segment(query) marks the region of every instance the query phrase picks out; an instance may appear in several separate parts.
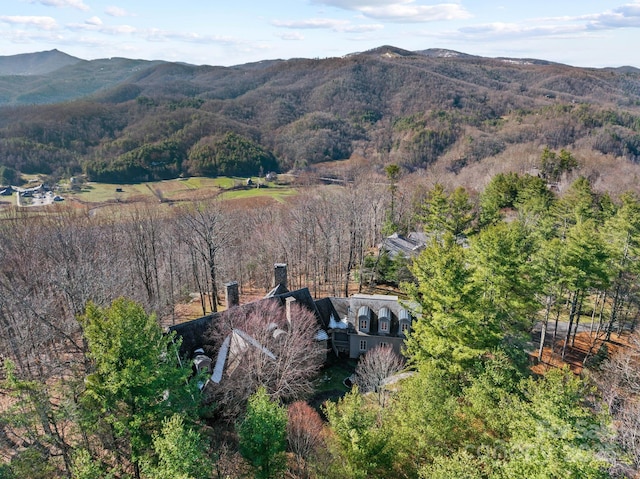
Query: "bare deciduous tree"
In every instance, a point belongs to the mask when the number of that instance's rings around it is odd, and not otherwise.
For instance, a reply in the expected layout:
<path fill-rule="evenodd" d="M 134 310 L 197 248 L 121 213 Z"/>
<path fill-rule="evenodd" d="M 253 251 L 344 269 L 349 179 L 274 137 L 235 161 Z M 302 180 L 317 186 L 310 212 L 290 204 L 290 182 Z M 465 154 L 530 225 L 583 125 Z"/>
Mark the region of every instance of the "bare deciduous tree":
<path fill-rule="evenodd" d="M 404 361 L 393 349 L 390 345 L 381 345 L 372 349 L 360 358 L 355 374 L 355 381 L 359 388 L 363 392 L 377 392 L 379 404 L 383 406 L 384 400 L 384 384 L 385 380 L 394 374 L 402 370 L 404 366 Z"/>
<path fill-rule="evenodd" d="M 603 399 L 613 417 L 618 441 L 633 462 L 636 472 L 640 467 L 640 337 L 639 333 L 634 333 L 630 341 L 630 347 L 619 351 L 609 359 L 604 362 L 598 371 L 593 372 L 592 376 L 599 389 Z"/>
<path fill-rule="evenodd" d="M 265 386 L 270 396 L 283 401 L 293 401 L 304 397 L 312 392 L 312 380 L 321 365 L 325 351 L 315 339 L 318 327 L 315 315 L 304 307 L 294 304 L 289 307 L 289 313 L 279 304 L 278 300 L 274 299 L 234 308 L 224 313 L 209 333 L 219 349 L 226 339 L 230 337 L 228 352 L 225 359 L 219 352 L 213 362 L 224 361 L 224 373 L 219 383 L 212 386 L 211 390 L 216 401 L 223 406 L 224 414 L 230 417 L 236 417 L 245 405 L 247 398 L 261 386 Z"/>
<path fill-rule="evenodd" d="M 232 233 L 231 225 L 222 209 L 222 204 L 218 202 L 200 203 L 193 208 L 183 208 L 180 216 L 184 229 L 182 238 L 189 247 L 193 258 L 198 257 L 203 263 L 207 272 L 207 288 L 210 295 L 210 307 L 213 312 L 217 311 L 219 302 L 217 284 L 218 267 L 217 262 L 221 248 L 225 245 Z"/>

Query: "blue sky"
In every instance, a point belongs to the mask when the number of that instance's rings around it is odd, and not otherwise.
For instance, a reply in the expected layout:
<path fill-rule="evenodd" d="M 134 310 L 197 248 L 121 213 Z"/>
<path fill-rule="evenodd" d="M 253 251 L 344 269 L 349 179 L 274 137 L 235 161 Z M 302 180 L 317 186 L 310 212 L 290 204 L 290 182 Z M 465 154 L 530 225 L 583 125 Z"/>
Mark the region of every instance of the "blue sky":
<path fill-rule="evenodd" d="M 459 0 L 283 0 L 275 2 L 244 0 L 188 0 L 174 1 L 152 0 L 2 0 L 0 11 L 0 56 L 56 49 L 84 59 L 92 59 L 118 56 L 130 58 L 155 59 L 213 65 L 231 65 L 267 59 L 300 57 L 321 58 L 340 56 L 387 44 L 410 50 L 445 48 L 477 55 L 538 58 L 580 66 L 600 67 L 629 65 L 640 67 L 640 0 L 614 1 L 573 0 L 499 1 Z"/>

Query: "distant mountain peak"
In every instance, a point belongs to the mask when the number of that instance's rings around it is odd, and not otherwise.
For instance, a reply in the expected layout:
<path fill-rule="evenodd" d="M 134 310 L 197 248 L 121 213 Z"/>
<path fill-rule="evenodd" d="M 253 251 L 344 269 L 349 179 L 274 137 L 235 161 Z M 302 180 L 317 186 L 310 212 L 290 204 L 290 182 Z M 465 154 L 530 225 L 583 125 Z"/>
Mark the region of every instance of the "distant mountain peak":
<path fill-rule="evenodd" d="M 414 57 L 418 56 L 436 58 L 482 58 L 477 56 L 464 53 L 452 50 L 437 48 L 433 48 L 416 51 L 412 51 L 389 45 L 384 45 L 373 49 L 362 52 L 356 52 L 345 56 L 349 57 L 362 55 L 367 56 L 378 56 L 388 58 L 399 58 Z"/>
<path fill-rule="evenodd" d="M 43 75 L 57 70 L 61 68 L 81 62 L 82 60 L 55 49 L 47 51 L 7 56 L 0 56 L 0 76 L 16 75 L 20 76 Z"/>
<path fill-rule="evenodd" d="M 532 58 L 518 58 L 502 57 L 498 57 L 495 59 L 503 62 L 516 65 L 548 65 L 557 64 L 557 63 L 545 60 L 536 59 Z"/>
<path fill-rule="evenodd" d="M 478 58 L 477 56 L 464 53 L 452 50 L 447 49 L 435 48 L 426 49 L 414 53 L 429 57 L 444 58 Z"/>
<path fill-rule="evenodd" d="M 347 57 L 358 56 L 362 55 L 367 56 L 380 56 L 388 58 L 408 57 L 415 56 L 414 52 L 396 47 L 388 45 L 384 45 L 373 49 L 362 52 L 358 52 L 347 55 Z"/>

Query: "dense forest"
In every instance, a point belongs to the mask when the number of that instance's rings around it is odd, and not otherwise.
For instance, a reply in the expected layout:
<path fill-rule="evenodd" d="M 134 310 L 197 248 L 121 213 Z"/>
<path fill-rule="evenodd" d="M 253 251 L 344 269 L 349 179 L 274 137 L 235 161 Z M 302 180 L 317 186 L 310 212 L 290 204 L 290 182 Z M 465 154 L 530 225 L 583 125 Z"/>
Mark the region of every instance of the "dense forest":
<path fill-rule="evenodd" d="M 388 185 L 374 200 L 365 192 L 382 179 L 369 170 L 356 185 L 309 188 L 293 201 L 255 210 L 216 200 L 182 207 L 172 215 L 159 215 L 155 209 L 138 207 L 115 218 L 59 207 L 53 215 L 27 215 L 18 209 L 0 224 L 0 317 L 3 327 L 2 409 L 0 424 L 4 477 L 145 478 L 275 477 L 362 478 L 366 477 L 451 478 L 587 478 L 632 477 L 638 471 L 637 360 L 640 351 L 634 331 L 638 315 L 638 250 L 640 238 L 640 200 L 632 193 L 613 197 L 595 190 L 589 180 L 576 172 L 571 152 L 545 150 L 539 160 L 551 173 L 562 169 L 563 195 L 553 194 L 544 178 L 512 173 L 494 176 L 480 196 L 437 184 L 396 185 L 398 168 L 387 168 Z M 291 288 L 308 285 L 314 295 L 341 295 L 372 274 L 364 264 L 385 231 L 422 227 L 432 239 L 415 260 L 397 259 L 408 271 L 399 285 L 418 318 L 405 344 L 406 365 L 383 349 L 369 351 L 358 364 L 354 388 L 341 399 L 315 408 L 307 404 L 319 382 L 285 398 L 272 389 L 277 382 L 253 383 L 240 405 L 234 396 L 204 403 L 188 360 L 178 361 L 178 343 L 159 326 L 174 323 L 174 306 L 194 291 L 210 293 L 211 303 L 202 302 L 203 311 L 217 308 L 216 290 L 228 279 L 239 280 L 242 291 L 252 286 L 271 288 L 273 262 L 284 261 L 290 266 Z M 527 346 L 534 325 L 542 326 L 542 340 L 558 359 L 570 354 L 581 323 L 590 322 L 587 334 L 593 345 L 580 378 L 567 369 L 551 368 L 543 375 L 531 372 L 530 361 L 539 356 Z M 629 346 L 609 355 L 606 344 L 613 337 L 629 337 Z M 411 373 L 393 386 L 382 388 L 382 380 L 399 369 Z M 257 322 L 272 321 L 280 312 L 256 313 Z"/>
<path fill-rule="evenodd" d="M 342 58 L 277 60 L 226 68 L 118 59 L 73 62 L 68 58 L 58 59 L 58 70 L 16 76 L 15 66 L 0 68 L 3 97 L 0 108 L 0 164 L 14 174 L 47 174 L 53 179 L 84 173 L 93 181 L 133 182 L 176 177 L 180 175 L 257 175 L 260 171 L 306 169 L 323 162 L 363 156 L 377 169 L 394 162 L 410 172 L 438 164 L 451 175 L 491 157 L 515 169 L 526 165 L 524 152 L 547 146 L 554 149 L 571 148 L 596 162 L 616 158 L 637 162 L 640 157 L 640 74 L 634 69 L 587 69 L 530 60 L 498 59 L 408 51 L 390 46 Z M 54 64 L 61 52 L 38 57 L 43 64 Z"/>

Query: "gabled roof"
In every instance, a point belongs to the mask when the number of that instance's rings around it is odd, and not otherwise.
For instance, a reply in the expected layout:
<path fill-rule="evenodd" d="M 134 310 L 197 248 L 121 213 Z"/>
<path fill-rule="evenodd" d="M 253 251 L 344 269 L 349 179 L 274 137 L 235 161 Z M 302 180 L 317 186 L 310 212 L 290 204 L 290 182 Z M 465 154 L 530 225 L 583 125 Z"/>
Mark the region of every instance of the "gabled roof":
<path fill-rule="evenodd" d="M 332 315 L 337 322 L 348 316 L 349 304 L 349 298 L 342 298 L 328 297 L 315 301 L 316 306 L 325 327 L 329 327 L 330 320 Z"/>
<path fill-rule="evenodd" d="M 312 296 L 308 288 L 305 287 L 300 289 L 276 295 L 273 297 L 278 299 L 284 307 L 286 303 L 286 299 L 290 297 L 296 300 L 296 302 L 306 308 L 314 314 L 322 327 L 326 327 L 326 324 L 320 313 Z"/>
<path fill-rule="evenodd" d="M 259 350 L 266 356 L 272 360 L 276 360 L 276 356 L 268 349 L 247 333 L 239 329 L 233 329 L 229 335 L 225 339 L 219 351 L 211 378 L 214 383 L 220 383 L 223 377 L 225 370 L 225 365 L 227 365 L 226 370 L 229 374 L 233 372 L 241 360 L 243 355 L 249 347 L 253 347 Z"/>
<path fill-rule="evenodd" d="M 227 311 L 213 313 L 194 320 L 182 323 L 169 327 L 168 331 L 175 331 L 177 335 L 182 338 L 182 342 L 180 350 L 181 356 L 191 356 L 196 349 L 202 347 L 211 345 L 206 335 L 213 322 L 219 320 Z M 318 310 L 308 288 L 304 288 L 293 291 L 289 291 L 285 288 L 281 288 L 281 293 L 270 294 L 263 298 L 253 302 L 234 307 L 234 311 L 253 308 L 257 304 L 264 301 L 279 301 L 282 306 L 286 306 L 286 298 L 293 297 L 297 303 L 314 313 L 318 321 L 320 327 L 325 328 L 328 323 L 328 317 L 326 323 Z"/>

